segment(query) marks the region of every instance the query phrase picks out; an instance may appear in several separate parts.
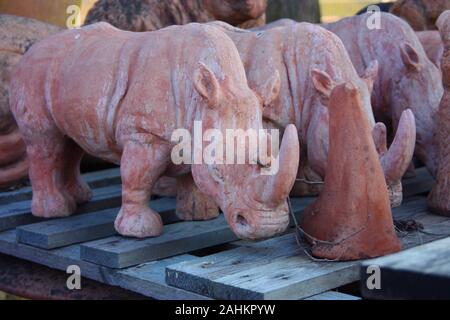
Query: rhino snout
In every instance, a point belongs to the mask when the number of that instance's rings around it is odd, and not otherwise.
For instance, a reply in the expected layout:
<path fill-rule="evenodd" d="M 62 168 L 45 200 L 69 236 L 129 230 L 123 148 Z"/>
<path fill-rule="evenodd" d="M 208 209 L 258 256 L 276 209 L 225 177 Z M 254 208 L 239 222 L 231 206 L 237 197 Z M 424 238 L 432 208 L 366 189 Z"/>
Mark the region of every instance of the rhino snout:
<path fill-rule="evenodd" d="M 240 238 L 244 240 L 255 240 L 269 238 L 282 233 L 286 230 L 289 224 L 289 216 L 287 206 L 284 206 L 274 211 L 246 211 L 248 212 L 241 211 L 234 215 L 230 222 L 230 226 L 234 233 Z"/>

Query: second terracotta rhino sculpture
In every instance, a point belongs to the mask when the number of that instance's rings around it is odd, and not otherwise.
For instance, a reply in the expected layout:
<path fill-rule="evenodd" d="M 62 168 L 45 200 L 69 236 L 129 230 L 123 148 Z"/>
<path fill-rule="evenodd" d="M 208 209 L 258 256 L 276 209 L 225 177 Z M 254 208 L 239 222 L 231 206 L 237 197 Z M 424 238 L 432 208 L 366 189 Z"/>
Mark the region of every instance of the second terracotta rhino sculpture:
<path fill-rule="evenodd" d="M 32 210 L 34 215 L 42 217 L 59 217 L 73 214 L 77 203 L 87 202 L 91 195 L 88 186 L 80 179 L 79 164 L 84 151 L 120 165 L 123 187 L 122 207 L 115 223 L 117 231 L 122 235 L 138 237 L 156 236 L 161 234 L 163 227 L 160 216 L 148 207 L 152 187 L 163 174 L 182 179 L 184 185 L 189 184 L 203 203 L 198 205 L 179 205 L 186 210 L 180 216 L 187 219 L 195 217 L 206 219 L 218 216 L 217 204 L 221 207 L 232 230 L 241 238 L 252 239 L 269 237 L 284 231 L 289 223 L 287 197 L 294 183 L 299 161 L 299 146 L 296 128 L 292 125 L 286 128 L 279 154 L 279 171 L 273 175 L 261 175 L 262 165 L 252 164 L 196 164 L 174 165 L 170 158 L 174 144 L 170 138 L 175 129 L 182 128 L 192 132 L 195 120 L 202 121 L 202 130 L 263 129 L 260 97 L 268 103 L 277 96 L 273 91 L 280 79 L 272 73 L 267 89 L 257 95 L 248 86 L 244 68 L 234 44 L 225 34 L 214 27 L 196 24 L 170 27 L 159 31 L 143 33 L 123 32 L 103 22 L 88 27 L 63 32 L 44 40 L 30 49 L 21 61 L 12 78 L 11 87 L 11 108 L 25 141 L 30 162 L 30 177 L 33 189 Z M 194 181 L 184 178 L 191 173 Z M 193 201 L 190 197 L 178 200 Z M 198 212 L 202 207 L 204 214 Z"/>
<path fill-rule="evenodd" d="M 258 31 L 249 31 L 238 29 L 221 22 L 211 23 L 227 32 L 236 45 L 246 70 L 250 88 L 265 88 L 264 79 L 268 79 L 273 70 L 278 70 L 281 77 L 280 95 L 271 103 L 265 105 L 263 113 L 267 127 L 285 128 L 292 123 L 297 125 L 302 154 L 299 175 L 299 183 L 294 195 L 318 193 L 317 182 L 323 180 L 327 166 L 327 155 L 329 146 L 328 133 L 329 114 L 327 108 L 331 91 L 338 84 L 347 83 L 357 87 L 363 99 L 363 106 L 369 123 L 374 132 L 374 136 L 380 155 L 387 183 L 390 188 L 392 205 L 397 207 L 401 202 L 402 196 L 400 180 L 409 164 L 413 154 L 416 133 L 414 117 L 410 110 L 399 114 L 399 129 L 389 152 L 386 148 L 386 129 L 382 123 L 376 124 L 373 115 L 370 100 L 370 91 L 376 78 L 378 66 L 376 62 L 369 65 L 362 78 L 357 73 L 341 41 L 337 36 L 321 27 L 306 23 L 295 23 L 285 28 L 270 28 Z"/>

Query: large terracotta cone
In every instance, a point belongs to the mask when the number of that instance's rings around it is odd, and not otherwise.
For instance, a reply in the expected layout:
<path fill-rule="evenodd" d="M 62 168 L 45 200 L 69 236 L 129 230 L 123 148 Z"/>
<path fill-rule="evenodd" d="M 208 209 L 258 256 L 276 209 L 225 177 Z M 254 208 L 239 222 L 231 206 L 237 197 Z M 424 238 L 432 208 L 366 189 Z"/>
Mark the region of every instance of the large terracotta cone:
<path fill-rule="evenodd" d="M 330 145 L 324 189 L 318 199 L 305 210 L 301 226 L 308 240 L 312 245 L 312 254 L 317 257 L 336 260 L 353 260 L 380 256 L 401 250 L 401 246 L 394 229 L 388 193 L 383 172 L 371 133 L 370 125 L 363 111 L 363 105 L 358 89 L 345 83 L 336 87 L 333 91 L 330 98 Z"/>
<path fill-rule="evenodd" d="M 442 59 L 441 66 L 445 91 L 436 117 L 435 138 L 438 144 L 438 170 L 436 178 L 436 183 L 431 192 L 428 198 L 428 206 L 433 212 L 450 217 L 450 146 L 449 142 L 450 132 L 450 10 L 446 10 L 439 18 L 437 24 L 440 31 L 442 40 L 444 44 L 444 54 Z"/>

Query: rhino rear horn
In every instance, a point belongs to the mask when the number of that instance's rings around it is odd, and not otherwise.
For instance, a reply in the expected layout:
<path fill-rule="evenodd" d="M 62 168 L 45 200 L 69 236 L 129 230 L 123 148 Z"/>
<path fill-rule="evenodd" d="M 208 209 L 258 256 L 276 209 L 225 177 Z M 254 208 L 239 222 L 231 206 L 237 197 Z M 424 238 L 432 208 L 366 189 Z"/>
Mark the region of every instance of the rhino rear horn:
<path fill-rule="evenodd" d="M 416 127 L 414 115 L 409 108 L 402 113 L 395 138 L 389 149 L 383 153 L 383 148 L 385 151 L 385 141 L 380 143 L 377 147 L 381 156 L 381 163 L 387 182 L 399 181 L 403 176 L 410 164 L 411 163 L 414 151 L 416 138 Z M 373 139 L 376 139 L 375 135 Z"/>

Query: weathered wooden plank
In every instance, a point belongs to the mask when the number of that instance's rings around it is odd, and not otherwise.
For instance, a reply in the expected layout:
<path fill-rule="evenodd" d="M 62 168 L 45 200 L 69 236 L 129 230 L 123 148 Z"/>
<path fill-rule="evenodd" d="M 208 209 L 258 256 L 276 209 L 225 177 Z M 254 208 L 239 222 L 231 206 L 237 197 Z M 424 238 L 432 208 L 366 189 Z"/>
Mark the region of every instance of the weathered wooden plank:
<path fill-rule="evenodd" d="M 96 188 L 109 186 L 119 184 L 121 183 L 120 170 L 119 168 L 114 168 L 110 169 L 104 170 L 83 174 L 83 179 L 88 183 L 91 188 Z M 0 205 L 26 200 L 30 200 L 32 196 L 32 192 L 31 187 L 27 186 L 16 190 L 4 192 L 0 192 Z"/>
<path fill-rule="evenodd" d="M 223 216 L 218 218 L 210 221 L 183 222 L 172 225 L 166 227 L 163 235 L 159 237 L 144 240 L 126 239 L 118 236 L 104 239 L 82 245 L 82 258 L 95 263 L 114 268 L 122 268 L 153 260 L 201 249 L 237 240 L 228 226 Z M 296 198 L 291 200 L 293 208 L 295 213 L 301 212 L 314 198 Z"/>
<path fill-rule="evenodd" d="M 366 261 L 361 266 L 361 291 L 364 297 L 374 299 L 450 299 L 450 238 L 446 238 L 441 240 L 422 245 L 399 253 L 388 256 Z M 372 273 L 367 272 L 369 266 L 375 266 L 379 268 L 380 272 L 380 288 L 370 290 L 367 285 L 368 278 Z M 450 237 L 450 227 L 446 230 Z"/>
<path fill-rule="evenodd" d="M 340 300 L 348 300 L 346 301 L 353 300 L 361 300 L 361 298 L 359 297 L 347 294 L 334 291 L 329 291 L 304 299 L 305 300 L 322 300 L 320 301 L 329 300 L 335 301 Z"/>
<path fill-rule="evenodd" d="M 42 221 L 42 220 L 31 215 L 31 201 L 26 200 L 18 202 L 2 205 L 0 205 L 0 231 L 7 230 L 22 225 Z M 113 186 L 101 187 L 93 190 L 93 197 L 91 201 L 78 207 L 76 214 L 91 212 L 120 206 L 121 202 L 121 185 L 111 185 Z"/>
<path fill-rule="evenodd" d="M 56 269 L 66 271 L 68 266 L 72 265 L 76 265 L 80 267 L 82 276 L 94 280 L 110 285 L 119 287 L 157 299 L 192 300 L 203 300 L 208 298 L 200 295 L 166 285 L 163 271 L 167 265 L 196 258 L 188 255 L 177 256 L 173 258 L 161 260 L 127 269 L 117 270 L 106 268 L 84 261 L 80 257 L 80 250 L 79 245 L 73 245 L 58 249 L 52 250 L 47 250 L 29 246 L 17 242 L 14 230 L 10 230 L 0 233 L 0 252 L 6 254 L 47 266 Z"/>
<path fill-rule="evenodd" d="M 81 245 L 81 259 L 112 268 L 123 268 L 155 260 L 169 257 L 236 240 L 236 237 L 228 226 L 223 216 L 219 216 L 218 218 L 207 221 L 181 222 L 166 226 L 164 232 L 161 236 L 155 238 L 139 239 L 134 239 L 117 236 L 86 243 Z"/>
<path fill-rule="evenodd" d="M 39 223 L 23 226 L 16 228 L 17 237 L 19 242 L 46 249 L 52 249 L 73 244 L 94 240 L 115 235 L 114 222 L 120 208 L 113 208 L 98 212 L 82 215 L 75 216 L 63 219 L 49 220 Z M 150 207 L 161 214 L 164 224 L 169 224 L 179 221 L 175 213 L 176 203 L 175 199 L 171 198 L 163 198 L 150 202 Z"/>
<path fill-rule="evenodd" d="M 205 257 L 192 262 L 188 262 L 168 267 L 166 271 L 166 280 L 168 284 L 217 299 L 302 299 L 359 280 L 359 268 L 360 262 L 320 262 L 310 259 L 298 245 L 292 234 L 269 240 Z M 414 219 L 425 226 L 425 233 L 416 232 L 401 237 L 404 248 L 408 248 L 446 236 L 443 230 L 450 229 L 450 219 L 429 214 L 426 209 L 426 198 L 422 197 L 408 202 L 404 206 L 394 209 L 394 216 L 399 219 Z"/>

